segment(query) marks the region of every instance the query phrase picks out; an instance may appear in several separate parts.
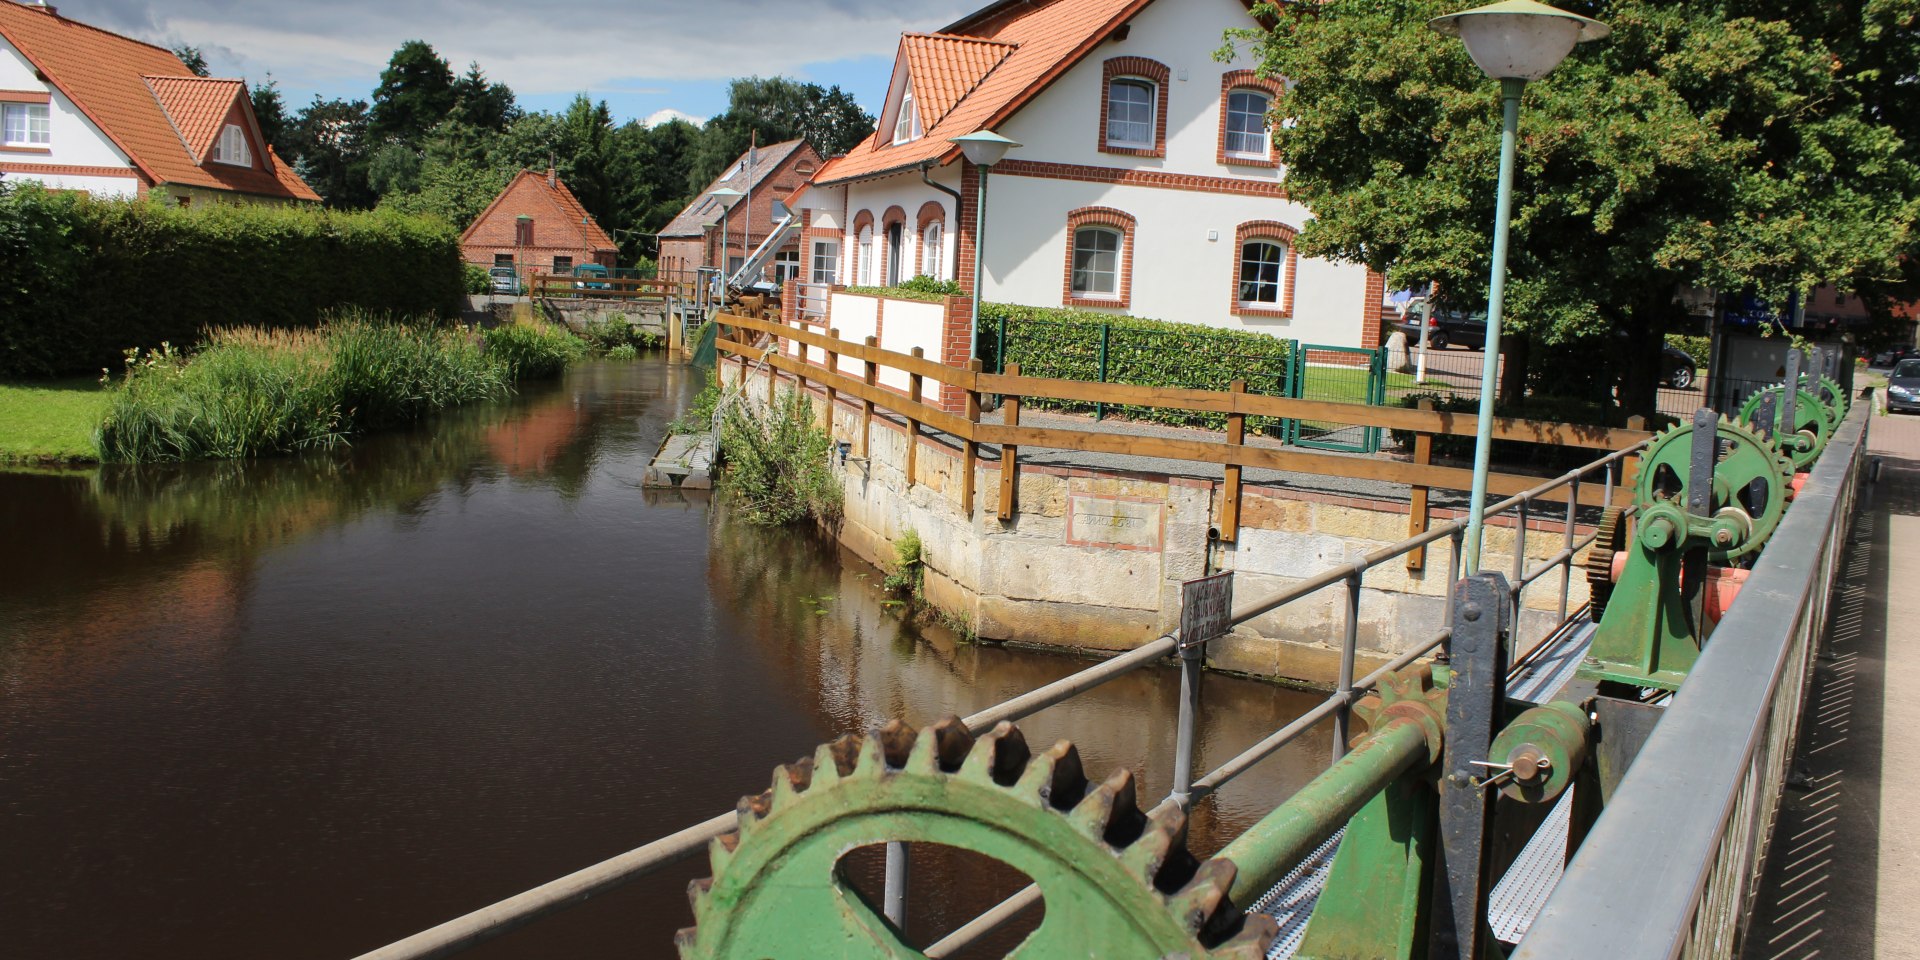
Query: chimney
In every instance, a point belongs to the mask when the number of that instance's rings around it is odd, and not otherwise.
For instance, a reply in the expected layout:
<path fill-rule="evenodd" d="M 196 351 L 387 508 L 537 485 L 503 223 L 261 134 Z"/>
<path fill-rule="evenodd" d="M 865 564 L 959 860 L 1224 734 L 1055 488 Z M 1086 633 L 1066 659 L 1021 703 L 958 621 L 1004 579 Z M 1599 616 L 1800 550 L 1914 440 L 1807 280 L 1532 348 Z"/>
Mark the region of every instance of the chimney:
<path fill-rule="evenodd" d="M 550 163 L 549 169 L 547 175 L 547 182 L 550 189 L 555 188 L 557 184 L 555 167 Z"/>
<path fill-rule="evenodd" d="M 57 8 L 51 4 L 47 3 L 46 0 L 35 0 L 33 5 L 49 15 L 58 16 Z"/>

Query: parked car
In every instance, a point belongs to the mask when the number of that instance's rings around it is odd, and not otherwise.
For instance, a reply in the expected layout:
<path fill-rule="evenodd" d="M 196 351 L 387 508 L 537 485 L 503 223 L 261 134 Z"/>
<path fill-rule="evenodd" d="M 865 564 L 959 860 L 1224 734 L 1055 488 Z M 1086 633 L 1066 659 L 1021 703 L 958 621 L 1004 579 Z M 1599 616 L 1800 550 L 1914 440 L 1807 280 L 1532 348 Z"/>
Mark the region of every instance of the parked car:
<path fill-rule="evenodd" d="M 1890 367 L 1906 359 L 1915 357 L 1920 355 L 1913 346 L 1902 345 L 1881 350 L 1873 355 L 1871 365 L 1877 367 Z"/>
<path fill-rule="evenodd" d="M 1486 316 L 1484 312 L 1467 312 L 1443 307 L 1436 309 L 1426 316 L 1427 344 L 1430 349 L 1446 349 L 1454 344 L 1471 349 L 1481 349 L 1486 342 Z M 1410 310 L 1393 328 L 1406 334 L 1409 350 L 1419 346 L 1421 330 L 1419 319 L 1425 308 L 1425 302 L 1410 303 Z"/>
<path fill-rule="evenodd" d="M 610 284 L 605 281 L 609 274 L 608 269 L 603 265 L 595 263 L 577 265 L 573 270 L 573 275 L 577 278 L 574 287 L 582 289 L 592 289 L 601 290 L 610 289 Z"/>
<path fill-rule="evenodd" d="M 493 293 L 515 295 L 519 294 L 519 283 L 516 271 L 513 267 L 497 266 L 490 269 L 491 287 Z"/>
<path fill-rule="evenodd" d="M 1697 368 L 1695 359 L 1689 353 L 1669 344 L 1663 347 L 1661 382 L 1671 388 L 1682 390 L 1689 389 L 1695 381 Z"/>
<path fill-rule="evenodd" d="M 1920 358 L 1901 359 L 1893 368 L 1888 377 L 1886 400 L 1886 409 L 1890 412 L 1907 412 L 1920 410 Z"/>

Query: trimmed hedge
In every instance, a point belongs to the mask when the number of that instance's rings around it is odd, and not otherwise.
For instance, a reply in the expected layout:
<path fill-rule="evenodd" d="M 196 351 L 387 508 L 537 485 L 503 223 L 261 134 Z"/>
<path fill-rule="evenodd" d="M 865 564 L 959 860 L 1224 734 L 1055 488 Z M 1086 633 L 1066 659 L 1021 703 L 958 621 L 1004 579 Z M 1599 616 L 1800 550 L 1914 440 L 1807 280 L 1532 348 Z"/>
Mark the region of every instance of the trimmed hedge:
<path fill-rule="evenodd" d="M 1293 342 L 1265 334 L 1068 309 L 987 303 L 980 306 L 980 353 L 987 370 L 1003 370 L 1008 363 L 1018 363 L 1026 376 L 1224 391 L 1234 379 L 1245 379 L 1249 393 L 1285 397 Z M 1225 415 L 1181 410 L 1107 406 L 1106 412 L 1136 420 L 1221 429 Z M 1089 402 L 1035 399 L 1022 404 L 1066 410 L 1093 411 Z M 1106 370 L 1102 378 L 1100 358 L 1103 328 L 1106 332 Z M 1257 432 L 1268 425 L 1249 418 L 1248 429 Z M 1007 342 L 1001 343 L 1002 319 Z"/>
<path fill-rule="evenodd" d="M 272 329 L 313 327 L 328 311 L 350 307 L 406 315 L 456 315 L 466 283 L 455 230 L 437 221 L 382 212 L 344 213 L 311 208 L 219 204 L 185 210 L 144 201 L 105 200 L 0 184 L 0 376 L 42 376 L 117 368 L 126 349 L 196 344 L 204 329 L 244 325 Z"/>

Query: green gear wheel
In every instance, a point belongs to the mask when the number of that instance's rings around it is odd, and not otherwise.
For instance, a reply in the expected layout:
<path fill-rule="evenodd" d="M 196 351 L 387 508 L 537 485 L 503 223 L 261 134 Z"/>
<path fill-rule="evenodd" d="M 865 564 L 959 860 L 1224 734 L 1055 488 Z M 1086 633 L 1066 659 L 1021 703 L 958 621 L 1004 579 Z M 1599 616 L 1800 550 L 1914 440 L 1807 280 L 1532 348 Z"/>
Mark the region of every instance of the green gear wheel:
<path fill-rule="evenodd" d="M 1815 391 L 1822 399 L 1826 407 L 1832 415 L 1833 425 L 1837 430 L 1839 420 L 1843 419 L 1850 406 L 1850 399 L 1845 389 L 1832 377 L 1820 376 Z"/>
<path fill-rule="evenodd" d="M 863 737 L 846 736 L 818 748 L 814 757 L 776 768 L 771 790 L 739 802 L 739 828 L 709 845 L 713 878 L 693 882 L 689 890 L 697 924 L 675 938 L 683 960 L 746 960 L 831 956 L 845 960 L 915 960 L 924 956 L 841 879 L 838 863 L 852 849 L 890 841 L 937 842 L 993 857 L 1023 872 L 1039 886 L 1046 907 L 1041 925 L 1008 956 L 1028 960 L 1066 956 L 1231 958 L 1258 960 L 1275 935 L 1275 924 L 1263 914 L 1244 915 L 1227 898 L 1237 868 L 1227 859 L 1196 860 L 1185 846 L 1186 816 L 1170 802 L 1145 815 L 1137 809 L 1132 773 L 1123 767 L 1098 786 L 1087 782 L 1075 747 L 1065 741 L 1034 755 L 1015 726 L 1005 722 L 976 740 L 955 717 L 917 731 L 896 721 Z"/>
<path fill-rule="evenodd" d="M 1716 517 L 1731 509 L 1745 513 L 1749 521 L 1746 534 L 1730 545 L 1709 549 L 1709 560 L 1719 564 L 1759 551 L 1781 519 L 1793 468 L 1775 445 L 1744 426 L 1722 416 L 1715 427 L 1718 444 L 1709 514 Z M 1643 516 L 1652 505 L 1667 503 L 1686 511 L 1694 429 L 1689 423 L 1676 425 L 1658 434 L 1643 455 L 1636 481 L 1636 502 Z"/>
<path fill-rule="evenodd" d="M 1743 424 L 1753 424 L 1766 397 L 1775 397 L 1776 436 L 1803 434 L 1812 439 L 1810 444 L 1799 446 L 1782 445 L 1797 470 L 1805 470 L 1816 460 L 1844 414 L 1834 410 L 1803 387 L 1796 391 L 1795 422 L 1790 430 L 1781 421 L 1785 414 L 1780 399 L 1784 394 L 1784 386 L 1777 385 L 1754 392 L 1742 406 L 1738 419 Z"/>

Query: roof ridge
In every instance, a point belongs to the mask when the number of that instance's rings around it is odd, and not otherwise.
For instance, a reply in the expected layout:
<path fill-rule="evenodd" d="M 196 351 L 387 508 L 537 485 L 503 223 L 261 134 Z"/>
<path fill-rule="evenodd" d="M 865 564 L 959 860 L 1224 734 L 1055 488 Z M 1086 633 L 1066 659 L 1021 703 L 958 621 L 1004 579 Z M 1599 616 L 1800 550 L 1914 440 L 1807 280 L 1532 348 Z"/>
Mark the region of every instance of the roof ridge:
<path fill-rule="evenodd" d="M 997 45 L 1012 47 L 1019 46 L 1016 42 L 978 36 L 940 32 L 903 31 L 902 38 L 922 38 Z"/>
<path fill-rule="evenodd" d="M 159 107 L 163 116 L 196 165 L 202 163 L 205 159 L 197 153 L 181 129 L 177 120 L 167 108 L 165 101 L 155 87 L 152 81 L 164 77 L 142 75 L 142 80 Z"/>
<path fill-rule="evenodd" d="M 31 4 L 14 0 L 0 0 L 8 5 L 22 10 L 40 15 L 50 16 L 61 23 L 76 26 L 150 48 L 178 58 L 173 50 L 148 41 L 141 40 L 82 21 L 62 16 L 53 8 Z"/>

